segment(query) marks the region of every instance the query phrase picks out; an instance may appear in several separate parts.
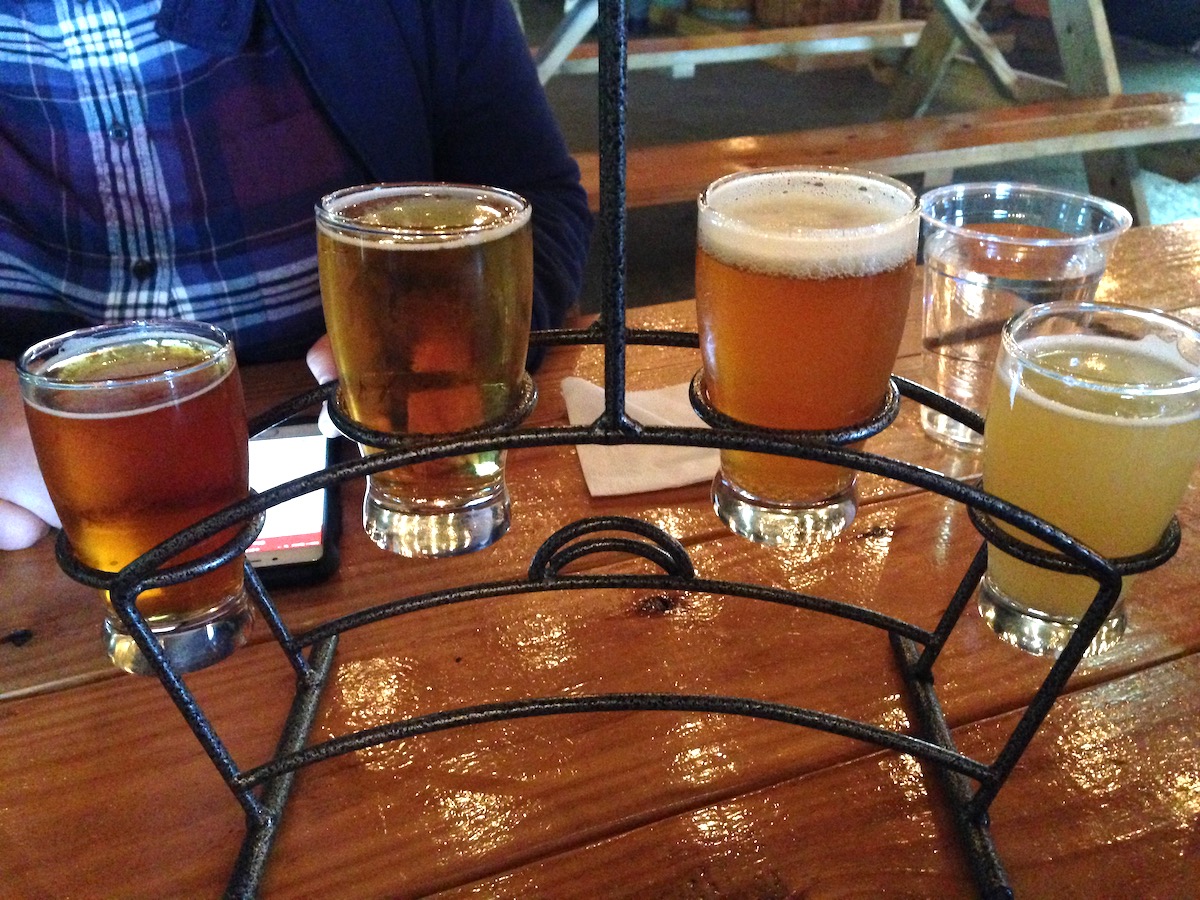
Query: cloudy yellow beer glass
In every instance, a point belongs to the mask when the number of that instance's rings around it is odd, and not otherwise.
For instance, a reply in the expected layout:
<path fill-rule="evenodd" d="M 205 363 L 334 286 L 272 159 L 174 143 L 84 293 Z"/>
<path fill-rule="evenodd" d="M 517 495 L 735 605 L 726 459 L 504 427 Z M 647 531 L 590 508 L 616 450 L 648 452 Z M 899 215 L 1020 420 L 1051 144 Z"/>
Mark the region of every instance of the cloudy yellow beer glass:
<path fill-rule="evenodd" d="M 369 429 L 390 435 L 463 433 L 509 414 L 520 395 L 530 328 L 532 297 L 531 205 L 517 194 L 482 186 L 438 184 L 378 184 L 345 189 L 324 197 L 316 209 L 320 280 L 326 322 L 340 381 L 340 399 L 351 419 Z M 509 498 L 504 479 L 504 453 L 491 451 L 424 462 L 371 475 L 364 503 L 364 528 L 377 546 L 408 556 L 447 556 L 476 550 L 495 542 L 509 527 Z M 361 446 L 364 455 L 377 450 Z"/>
<path fill-rule="evenodd" d="M 813 167 L 748 171 L 717 180 L 700 195 L 696 287 L 704 386 L 709 400 L 719 412 L 750 425 L 787 430 L 826 430 L 858 425 L 878 413 L 885 399 L 910 300 L 918 236 L 916 197 L 906 185 L 887 177 L 845 169 Z M 776 545 L 796 544 L 840 532 L 855 516 L 854 472 L 826 463 L 725 449 L 713 488 L 714 508 L 733 532 L 759 542 Z"/>
<path fill-rule="evenodd" d="M 984 442 L 984 489 L 1050 522 L 1105 556 L 1115 558 L 1147 552 L 1159 541 L 1182 497 L 1200 452 L 1200 333 L 1184 322 L 1158 312 L 1086 303 L 1053 302 L 1028 309 L 1004 326 L 992 390 Z M 1099 589 L 1094 578 L 1049 571 L 989 547 L 987 570 L 979 597 L 983 618 L 1004 640 L 1034 654 L 1057 656 Z M 1088 651 L 1094 655 L 1118 641 L 1126 628 L 1125 600 L 1131 577 L 1126 577 L 1119 603 Z"/>

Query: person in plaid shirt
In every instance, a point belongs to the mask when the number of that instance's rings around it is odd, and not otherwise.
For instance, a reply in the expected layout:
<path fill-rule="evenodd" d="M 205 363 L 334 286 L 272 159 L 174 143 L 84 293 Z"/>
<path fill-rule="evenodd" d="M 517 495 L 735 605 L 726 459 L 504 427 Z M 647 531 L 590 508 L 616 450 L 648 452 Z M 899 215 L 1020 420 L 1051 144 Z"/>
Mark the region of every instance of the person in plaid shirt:
<path fill-rule="evenodd" d="M 585 191 L 546 99 L 510 0 L 408 0 L 346 5 L 289 0 L 29 0 L 0 4 L 0 550 L 28 546 L 58 522 L 32 458 L 12 360 L 35 341 L 79 326 L 138 318 L 175 317 L 210 321 L 231 333 L 240 359 L 248 363 L 303 356 L 324 332 L 315 261 L 314 203 L 324 194 L 344 186 L 379 181 L 455 181 L 495 185 L 527 196 L 534 210 L 535 269 L 534 328 L 557 327 L 578 295 L 592 226 Z M 320 376 L 332 366 L 318 346 L 309 363 Z"/>

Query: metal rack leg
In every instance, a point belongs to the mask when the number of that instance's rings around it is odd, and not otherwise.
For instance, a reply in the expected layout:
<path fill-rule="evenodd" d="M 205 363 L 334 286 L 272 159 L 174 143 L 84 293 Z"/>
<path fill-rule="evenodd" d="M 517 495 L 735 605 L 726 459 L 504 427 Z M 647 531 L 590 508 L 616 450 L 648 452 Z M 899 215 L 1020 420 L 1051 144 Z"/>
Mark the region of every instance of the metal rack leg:
<path fill-rule="evenodd" d="M 226 889 L 226 898 L 252 898 L 258 896 L 258 888 L 282 820 L 283 813 L 296 773 L 289 771 L 276 777 L 265 785 L 261 800 L 268 814 L 260 821 L 248 821 L 246 835 L 236 864 Z M 276 751 L 277 756 L 301 750 L 307 743 L 332 665 L 338 640 L 336 635 L 313 646 L 309 659 L 311 678 L 298 679 L 297 691 Z"/>
<path fill-rule="evenodd" d="M 990 832 L 988 815 L 975 816 L 971 813 L 974 791 L 968 777 L 938 765 L 937 771 L 953 812 L 961 841 L 981 896 L 987 900 L 1012 900 L 1013 894 Z M 921 651 L 918 645 L 909 639 L 894 635 L 892 641 L 917 708 L 926 739 L 946 749 L 957 752 L 931 678 L 919 674 Z"/>

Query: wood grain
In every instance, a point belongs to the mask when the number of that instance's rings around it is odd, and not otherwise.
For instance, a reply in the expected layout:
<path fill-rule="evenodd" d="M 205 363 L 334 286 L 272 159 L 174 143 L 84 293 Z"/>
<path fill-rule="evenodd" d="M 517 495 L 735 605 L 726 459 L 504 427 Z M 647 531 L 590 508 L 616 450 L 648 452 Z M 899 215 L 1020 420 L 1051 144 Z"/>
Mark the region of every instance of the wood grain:
<path fill-rule="evenodd" d="M 605 897 L 721 898 L 726 897 L 968 897 L 977 896 L 937 794 L 911 758 L 878 754 L 706 806 L 438 895 L 446 897 L 561 897 L 602 882 Z M 1068 697 L 1043 728 L 1026 759 L 994 806 L 994 832 L 1017 897 L 1094 898 L 1174 898 L 1191 896 L 1200 880 L 1196 791 L 1200 760 L 1194 725 L 1200 706 L 1194 686 L 1200 678 L 1200 662 L 1193 655 L 1141 675 L 1118 679 Z M 1011 725 L 1011 715 L 959 730 L 955 738 L 964 749 L 986 743 Z M 1178 702 L 1145 702 L 1147 697 L 1178 697 Z"/>
<path fill-rule="evenodd" d="M 701 714 L 616 713 L 491 724 L 375 748 L 303 772 L 269 876 L 267 896 L 303 896 L 314 890 L 370 896 L 423 894 L 599 842 L 773 785 L 834 772 L 870 753 L 869 745 L 789 726 Z M 409 715 L 504 699 L 645 690 L 723 694 L 794 703 L 905 730 L 910 718 L 886 641 L 868 629 L 782 607 L 692 592 L 658 601 L 640 591 L 566 592 L 429 610 L 346 635 L 317 730 L 317 740 Z M 240 815 L 157 685 L 144 679 L 125 678 L 0 705 L 0 834 L 0 867 L 32 870 L 47 863 L 51 833 L 65 822 L 106 824 L 131 854 L 125 866 L 135 896 L 152 896 L 164 884 L 213 887 L 231 865 Z M 870 506 L 848 539 L 804 554 L 775 554 L 731 537 L 702 543 L 692 553 L 700 572 L 779 584 L 928 622 L 936 615 L 976 541 L 960 520 L 944 529 L 946 544 L 930 553 L 930 537 L 947 511 L 937 498 L 920 494 Z M 969 615 L 939 665 L 939 685 L 952 722 L 965 724 L 997 717 L 1007 725 L 988 729 L 976 749 L 993 754 L 1047 666 L 997 642 Z M 1200 630 L 1192 610 L 1200 551 L 1191 541 L 1181 557 L 1141 582 L 1131 637 L 1101 669 L 1080 673 L 1079 687 L 1134 678 L 1125 691 L 1136 697 L 1137 678 L 1196 652 Z M 262 644 L 192 678 L 203 704 L 244 764 L 259 761 L 285 705 L 289 679 L 278 653 Z M 72 867 L 55 873 L 59 885 L 98 884 L 111 864 L 108 852 L 71 846 Z M 891 785 L 889 820 L 909 820 L 915 772 L 908 787 Z M 908 763 L 890 757 L 870 765 L 900 777 Z M 94 824 L 72 831 L 71 842 L 94 843 Z M 1184 515 L 1190 534 L 1198 524 L 1195 492 Z M 1186 699 L 1170 693 L 1153 695 L 1156 709 Z M 904 838 L 904 845 L 926 833 L 923 818 Z M 918 848 L 909 866 L 928 866 Z M 389 868 L 371 867 L 369 860 L 387 858 Z M 1183 679 L 1175 689 L 1192 692 L 1195 684 Z M 837 866 L 824 877 L 847 877 Z"/>

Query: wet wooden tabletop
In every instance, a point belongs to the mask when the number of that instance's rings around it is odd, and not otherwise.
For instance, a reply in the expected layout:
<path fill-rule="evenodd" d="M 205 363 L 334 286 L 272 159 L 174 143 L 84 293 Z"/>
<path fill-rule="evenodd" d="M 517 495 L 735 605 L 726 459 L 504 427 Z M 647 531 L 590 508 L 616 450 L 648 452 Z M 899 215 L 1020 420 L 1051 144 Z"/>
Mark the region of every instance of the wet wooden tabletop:
<path fill-rule="evenodd" d="M 938 789 L 915 760 L 847 739 L 782 724 L 704 714 L 654 712 L 572 715 L 475 726 L 364 750 L 301 772 L 266 879 L 263 896 L 667 897 L 970 896 L 974 890 Z M 28 897 L 219 897 L 244 834 L 241 810 L 156 681 L 113 673 L 101 651 L 98 600 L 57 571 L 50 539 L 25 552 L 0 554 L 0 873 L 1 894 Z M 536 594 L 440 607 L 345 634 L 314 734 L 315 741 L 411 715 L 507 699 L 639 691 L 722 694 L 789 703 L 906 731 L 912 714 L 887 640 L 872 629 L 784 607 L 695 592 L 657 598 L 635 590 Z M 1200 482 L 1197 477 L 1179 515 L 1185 538 L 1176 559 L 1139 579 L 1126 640 L 1102 663 L 1079 670 L 991 810 L 997 845 L 1018 897 L 1191 897 L 1200 881 L 1200 616 Z M 623 513 L 654 523 L 684 542 L 700 575 L 777 584 L 932 625 L 979 542 L 961 507 L 939 496 L 870 475 L 861 479 L 859 515 L 847 535 L 800 551 L 769 550 L 727 534 L 710 510 L 707 484 L 604 500 L 588 496 L 573 446 L 513 451 L 508 459 L 514 528 L 495 548 L 436 563 L 407 561 L 375 549 L 359 532 L 362 482 L 344 484 L 343 564 L 329 583 L 273 594 L 292 628 L 433 588 L 521 575 L 548 534 L 582 516 Z M 938 689 L 960 747 L 986 761 L 1000 747 L 1049 666 L 996 642 L 970 610 L 939 663 Z M 250 646 L 188 681 L 240 765 L 253 765 L 269 756 L 291 696 L 292 679 L 279 651 L 259 632 Z M 1171 309 L 1200 322 L 1200 223 L 1134 229 L 1122 239 L 1100 290 L 1103 299 Z M 915 409 L 906 400 L 899 419 L 867 448 L 966 478 L 977 471 L 977 459 L 941 449 L 922 436 Z M 601 353 L 592 347 L 554 349 L 539 375 L 538 425 L 566 421 L 559 384 L 565 375 L 602 379 Z M 630 347 L 629 389 L 681 384 L 699 367 L 695 350 Z M 250 406 L 257 410 L 308 385 L 301 367 L 275 366 L 245 373 Z M 630 324 L 691 329 L 694 313 L 687 303 L 631 310 Z M 921 380 L 916 303 L 896 372 Z M 584 564 L 610 571 L 643 571 L 645 564 L 607 556 Z"/>

